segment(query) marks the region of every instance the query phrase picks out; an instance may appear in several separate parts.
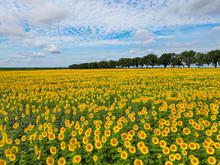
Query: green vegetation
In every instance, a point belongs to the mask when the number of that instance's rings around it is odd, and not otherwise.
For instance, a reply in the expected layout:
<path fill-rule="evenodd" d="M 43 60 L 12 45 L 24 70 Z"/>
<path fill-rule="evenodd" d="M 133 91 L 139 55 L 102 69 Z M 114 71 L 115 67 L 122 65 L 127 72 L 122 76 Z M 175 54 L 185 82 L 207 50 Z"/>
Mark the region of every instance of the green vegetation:
<path fill-rule="evenodd" d="M 150 54 L 143 57 L 127 58 L 121 58 L 117 61 L 109 60 L 111 61 L 105 61 L 86 63 L 77 64 L 73 64 L 68 67 L 71 69 L 87 69 L 108 68 L 128 68 L 132 67 L 133 68 L 140 68 L 147 67 L 147 69 L 150 65 L 152 68 L 157 65 L 163 65 L 165 69 L 167 66 L 171 65 L 172 68 L 183 66 L 187 66 L 189 69 L 193 63 L 194 64 L 199 67 L 204 65 L 205 64 L 209 65 L 212 64 L 216 69 L 220 60 L 220 50 L 215 50 L 205 53 L 196 52 L 191 50 L 192 51 L 185 51 L 179 54 L 173 53 L 166 53 L 162 54 L 158 59 L 158 56 L 154 54 Z"/>

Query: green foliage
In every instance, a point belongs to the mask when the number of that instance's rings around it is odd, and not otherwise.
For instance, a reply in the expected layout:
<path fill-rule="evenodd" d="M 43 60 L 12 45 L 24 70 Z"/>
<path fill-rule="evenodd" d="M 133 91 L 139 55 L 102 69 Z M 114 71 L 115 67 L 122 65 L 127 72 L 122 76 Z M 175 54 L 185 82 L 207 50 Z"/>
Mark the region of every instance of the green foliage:
<path fill-rule="evenodd" d="M 213 64 L 215 68 L 220 61 L 220 50 L 214 50 L 207 53 L 203 53 L 197 52 L 190 50 L 192 51 L 185 51 L 179 54 L 173 53 L 166 53 L 162 54 L 158 59 L 158 56 L 154 54 L 149 54 L 145 56 L 141 57 L 129 58 L 121 58 L 117 61 L 109 60 L 111 61 L 106 61 L 94 62 L 77 64 L 73 64 L 68 67 L 71 69 L 83 69 L 114 68 L 132 68 L 130 67 L 137 68 L 141 68 L 151 66 L 152 68 L 157 65 L 163 65 L 165 69 L 167 66 L 171 65 L 172 68 L 178 67 L 186 65 L 189 69 L 192 64 L 198 65 L 197 66 L 199 67 L 204 65 L 202 64 L 208 64 L 206 65 Z"/>

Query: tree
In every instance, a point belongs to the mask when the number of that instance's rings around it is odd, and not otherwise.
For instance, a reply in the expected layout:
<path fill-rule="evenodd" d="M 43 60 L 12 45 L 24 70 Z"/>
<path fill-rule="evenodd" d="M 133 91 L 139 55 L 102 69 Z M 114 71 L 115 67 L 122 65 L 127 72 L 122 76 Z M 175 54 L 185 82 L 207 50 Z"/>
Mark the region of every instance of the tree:
<path fill-rule="evenodd" d="M 195 52 L 191 50 L 192 51 L 185 51 L 181 53 L 181 57 L 183 61 L 188 67 L 189 69 L 192 63 L 193 65 L 194 59 L 195 61 L 195 56 L 196 52 Z"/>
<path fill-rule="evenodd" d="M 198 68 L 204 64 L 206 63 L 206 58 L 207 54 L 201 53 L 196 53 L 195 58 L 195 62 L 198 67 Z"/>
<path fill-rule="evenodd" d="M 143 56 L 141 59 L 140 57 L 140 66 L 142 69 L 145 64 L 145 60 Z"/>
<path fill-rule="evenodd" d="M 147 67 L 147 69 L 149 65 L 153 67 L 152 68 L 157 64 L 158 60 L 157 56 L 154 54 L 150 54 L 148 55 L 143 57 L 143 62 Z"/>
<path fill-rule="evenodd" d="M 177 66 L 180 67 L 181 66 L 185 66 L 182 64 L 182 60 L 180 55 L 178 54 L 173 53 L 171 57 L 171 67 L 174 68 Z"/>
<path fill-rule="evenodd" d="M 119 64 L 118 63 L 117 61 L 110 60 L 109 63 L 109 68 L 117 68 L 115 67 Z"/>
<path fill-rule="evenodd" d="M 218 61 L 219 63 L 220 61 L 220 50 L 214 50 L 209 52 L 208 51 L 209 58 L 210 56 L 211 61 L 215 68 L 217 68 Z"/>
<path fill-rule="evenodd" d="M 148 56 L 144 56 L 142 59 L 142 64 L 147 66 L 147 69 L 149 65 L 149 61 Z"/>
<path fill-rule="evenodd" d="M 106 68 L 117 68 L 115 67 L 129 68 L 132 66 L 137 68 L 140 66 L 142 69 L 144 65 L 146 65 L 148 69 L 149 64 L 152 68 L 156 65 L 164 65 L 164 69 L 165 68 L 170 64 L 172 68 L 183 66 L 184 66 L 183 62 L 184 63 L 190 68 L 191 64 L 195 63 L 198 67 L 202 66 L 204 64 L 208 64 L 208 65 L 212 63 L 216 68 L 219 62 L 220 64 L 220 50 L 214 50 L 207 53 L 197 53 L 193 51 L 185 51 L 180 54 L 170 53 L 165 53 L 158 58 L 155 54 L 150 54 L 143 57 L 136 57 L 132 59 L 130 58 L 121 58 L 117 61 L 112 61 L 114 60 L 107 61 L 93 62 L 87 63 L 73 64 L 68 67 L 71 69 L 85 69 Z"/>
<path fill-rule="evenodd" d="M 138 57 L 134 58 L 132 60 L 132 66 L 136 66 L 134 67 L 138 68 L 140 64 L 140 60 L 142 60 Z"/>
<path fill-rule="evenodd" d="M 124 68 L 125 67 L 126 67 L 130 68 L 131 64 L 131 59 L 129 58 L 120 58 L 118 62 L 119 65 Z"/>
<path fill-rule="evenodd" d="M 71 69 L 79 69 L 79 65 L 77 64 L 73 64 L 68 67 Z"/>
<path fill-rule="evenodd" d="M 212 60 L 210 56 L 210 54 L 206 53 L 205 59 L 205 63 L 209 66 L 212 62 Z"/>
<path fill-rule="evenodd" d="M 165 65 L 164 66 L 164 68 L 166 68 L 168 64 L 169 66 L 171 63 L 171 59 L 174 53 L 166 53 L 162 55 L 161 56 L 159 59 L 159 64 Z"/>
<path fill-rule="evenodd" d="M 154 54 L 150 54 L 146 57 L 148 57 L 149 65 L 153 67 L 152 68 L 158 63 L 158 57 Z"/>
<path fill-rule="evenodd" d="M 97 63 L 99 69 L 100 68 L 108 68 L 108 63 L 109 65 L 108 61 L 101 61 Z"/>

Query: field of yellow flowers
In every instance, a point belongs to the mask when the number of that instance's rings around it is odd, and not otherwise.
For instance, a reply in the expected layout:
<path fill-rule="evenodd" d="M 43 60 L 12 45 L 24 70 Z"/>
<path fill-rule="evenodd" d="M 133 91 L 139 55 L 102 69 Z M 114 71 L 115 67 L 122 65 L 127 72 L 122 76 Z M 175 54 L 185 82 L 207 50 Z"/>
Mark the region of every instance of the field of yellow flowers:
<path fill-rule="evenodd" d="M 11 164 L 46 164 L 50 165 L 55 164 L 63 165 L 68 164 L 130 164 L 141 165 L 150 164 L 154 165 L 191 164 L 220 164 L 220 69 L 114 69 L 110 70 L 46 70 L 24 71 L 0 71 L 0 165 Z"/>

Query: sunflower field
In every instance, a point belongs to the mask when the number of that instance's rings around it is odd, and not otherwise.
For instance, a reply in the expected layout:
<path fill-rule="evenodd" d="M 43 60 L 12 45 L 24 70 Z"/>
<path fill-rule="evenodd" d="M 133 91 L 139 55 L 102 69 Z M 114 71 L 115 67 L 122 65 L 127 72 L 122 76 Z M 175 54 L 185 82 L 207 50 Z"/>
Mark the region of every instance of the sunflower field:
<path fill-rule="evenodd" d="M 103 70 L 44 70 L 22 71 L 0 71 L 0 165 L 11 164 L 17 164 L 21 165 L 32 164 L 62 165 L 67 164 L 100 164 L 105 165 L 109 164 L 162 165 L 176 165 L 201 164 L 220 165 L 220 69 L 115 69 Z"/>

